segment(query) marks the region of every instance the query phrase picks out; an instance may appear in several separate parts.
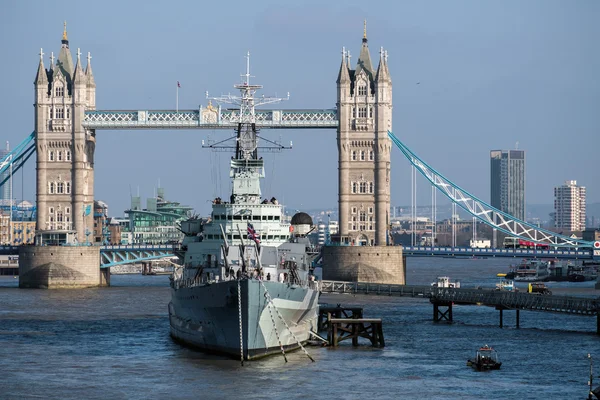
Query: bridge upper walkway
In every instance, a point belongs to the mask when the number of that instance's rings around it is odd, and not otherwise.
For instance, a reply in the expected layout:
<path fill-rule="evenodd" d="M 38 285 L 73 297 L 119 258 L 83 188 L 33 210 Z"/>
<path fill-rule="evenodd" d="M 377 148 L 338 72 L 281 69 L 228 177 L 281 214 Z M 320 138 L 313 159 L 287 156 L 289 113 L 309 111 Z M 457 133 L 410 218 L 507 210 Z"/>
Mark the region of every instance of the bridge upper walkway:
<path fill-rule="evenodd" d="M 89 129 L 222 129 L 233 129 L 238 126 L 239 110 L 219 109 L 177 110 L 90 110 L 85 112 L 85 117 L 82 125 Z M 256 127 L 261 128 L 274 128 L 279 129 L 292 128 L 322 128 L 333 129 L 338 127 L 337 109 L 262 110 L 256 109 Z"/>

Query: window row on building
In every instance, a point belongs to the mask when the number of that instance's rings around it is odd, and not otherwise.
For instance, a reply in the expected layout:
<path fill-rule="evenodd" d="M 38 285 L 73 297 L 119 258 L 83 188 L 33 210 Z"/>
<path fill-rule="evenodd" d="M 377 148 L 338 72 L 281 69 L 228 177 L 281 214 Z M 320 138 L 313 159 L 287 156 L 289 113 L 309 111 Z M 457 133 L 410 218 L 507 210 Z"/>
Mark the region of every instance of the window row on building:
<path fill-rule="evenodd" d="M 61 223 L 50 221 L 47 225 L 47 229 L 50 230 L 72 230 L 72 222 L 67 221 L 63 223 Z"/>
<path fill-rule="evenodd" d="M 369 193 L 371 194 L 374 193 L 374 183 L 372 182 L 352 182 L 351 185 L 351 192 L 354 194 L 358 193 L 362 194 Z"/>
<path fill-rule="evenodd" d="M 48 193 L 51 194 L 70 194 L 71 192 L 71 182 L 49 182 L 48 185 Z"/>
<path fill-rule="evenodd" d="M 359 222 L 363 222 L 362 223 L 369 221 L 367 222 L 373 223 L 373 216 L 367 216 L 365 212 L 361 212 L 359 216 L 352 216 L 351 218 L 352 222 L 356 223 L 358 218 Z"/>
<path fill-rule="evenodd" d="M 48 154 L 48 160 L 51 161 L 71 161 L 72 157 L 71 150 L 61 151 L 50 150 Z"/>
<path fill-rule="evenodd" d="M 367 157 L 369 162 L 374 160 L 374 153 L 371 149 L 371 151 L 363 151 L 365 150 L 358 151 L 354 150 L 351 154 L 351 160 L 354 161 L 367 161 Z"/>
<path fill-rule="evenodd" d="M 357 214 L 358 212 L 358 208 L 356 207 L 352 207 L 351 212 L 352 210 L 352 214 Z M 373 207 L 368 207 L 368 212 L 369 214 L 373 214 L 373 209 L 374 211 Z M 362 210 L 361 213 L 363 212 Z"/>
<path fill-rule="evenodd" d="M 352 110 L 352 118 L 373 118 L 373 107 L 353 107 Z"/>
<path fill-rule="evenodd" d="M 366 224 L 357 225 L 356 223 L 350 223 L 349 225 L 349 229 L 353 231 L 359 230 L 362 231 L 373 231 L 374 229 L 373 224 L 366 225 Z"/>
<path fill-rule="evenodd" d="M 64 214 L 68 214 L 67 215 L 71 214 L 71 210 L 70 207 L 65 207 L 64 210 Z M 55 213 L 55 207 L 49 207 L 49 215 L 54 215 Z M 60 210 L 58 210 L 57 213 L 62 213 L 62 211 Z"/>
<path fill-rule="evenodd" d="M 47 221 L 47 225 L 48 229 L 54 230 L 55 229 L 59 230 L 64 229 L 72 229 L 71 211 L 71 207 L 65 207 L 64 210 L 53 207 L 48 208 L 49 213 Z"/>
<path fill-rule="evenodd" d="M 52 119 L 70 119 L 71 115 L 70 114 L 70 107 L 65 107 L 60 106 L 56 107 L 50 107 L 49 110 L 49 118 Z"/>

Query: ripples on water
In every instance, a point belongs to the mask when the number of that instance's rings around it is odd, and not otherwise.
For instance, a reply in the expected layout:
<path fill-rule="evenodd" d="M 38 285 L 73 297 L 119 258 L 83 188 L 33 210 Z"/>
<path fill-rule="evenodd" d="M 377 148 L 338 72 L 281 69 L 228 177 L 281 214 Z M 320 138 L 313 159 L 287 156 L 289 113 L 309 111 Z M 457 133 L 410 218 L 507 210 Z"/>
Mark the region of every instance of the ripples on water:
<path fill-rule="evenodd" d="M 521 311 L 521 329 L 515 329 L 514 312 L 504 311 L 505 329 L 498 329 L 498 312 L 488 307 L 454 306 L 454 324 L 432 323 L 432 306 L 424 299 L 338 295 L 322 296 L 322 302 L 364 306 L 365 317 L 380 317 L 384 320 L 385 349 L 373 349 L 363 342 L 360 348 L 352 348 L 346 341 L 337 349 L 308 347 L 316 362 L 312 363 L 300 352 L 289 353 L 287 365 L 279 355 L 240 366 L 238 361 L 205 355 L 177 345 L 170 339 L 167 311 L 169 292 L 167 276 L 113 275 L 111 288 L 79 290 L 19 290 L 17 279 L 0 276 L 0 399 L 39 398 L 72 399 L 223 399 L 234 398 L 295 399 L 318 398 L 347 399 L 458 399 L 498 399 L 515 398 L 540 399 L 573 399 L 586 397 L 589 365 L 586 356 L 590 351 L 597 359 L 596 375 L 600 375 L 600 338 L 595 334 L 596 318 Z M 494 286 L 496 273 L 507 271 L 506 260 L 461 260 L 408 258 L 407 272 L 409 284 L 429 284 L 437 275 L 446 275 L 461 281 L 462 286 Z M 477 372 L 466 366 L 466 361 L 483 343 L 497 348 L 503 365 L 500 371 Z M 584 291 L 598 295 L 600 291 L 592 292 L 593 282 L 577 283 L 549 283 L 551 289 Z"/>

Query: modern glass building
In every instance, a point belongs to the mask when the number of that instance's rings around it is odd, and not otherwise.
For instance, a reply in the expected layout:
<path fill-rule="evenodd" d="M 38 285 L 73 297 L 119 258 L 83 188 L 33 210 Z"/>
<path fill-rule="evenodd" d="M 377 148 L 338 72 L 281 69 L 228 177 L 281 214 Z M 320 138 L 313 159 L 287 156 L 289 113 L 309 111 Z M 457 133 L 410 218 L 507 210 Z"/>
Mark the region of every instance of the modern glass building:
<path fill-rule="evenodd" d="M 494 150 L 490 152 L 491 166 L 491 205 L 496 208 L 511 215 L 516 218 L 524 221 L 526 216 L 525 201 L 525 150 Z"/>
<path fill-rule="evenodd" d="M 132 204 L 131 209 L 125 211 L 129 218 L 132 237 L 132 244 L 159 244 L 179 242 L 183 238 L 183 234 L 180 229 L 180 222 L 191 217 L 193 208 L 188 206 L 184 206 L 177 202 L 167 201 L 164 197 L 164 189 L 159 187 L 157 198 L 147 198 L 147 205 L 146 209 L 141 209 L 140 204 L 141 202 L 139 197 L 132 197 Z"/>

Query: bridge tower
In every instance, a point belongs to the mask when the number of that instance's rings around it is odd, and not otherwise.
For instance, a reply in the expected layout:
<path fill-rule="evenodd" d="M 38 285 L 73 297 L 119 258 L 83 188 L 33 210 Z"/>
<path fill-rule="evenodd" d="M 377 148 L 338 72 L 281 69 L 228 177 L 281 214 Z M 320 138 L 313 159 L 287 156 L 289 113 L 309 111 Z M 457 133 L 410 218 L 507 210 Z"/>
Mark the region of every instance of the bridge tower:
<path fill-rule="evenodd" d="M 339 241 L 342 246 L 326 246 L 323 253 L 325 269 L 324 279 L 405 284 L 404 263 L 401 246 L 388 246 L 388 235 L 390 204 L 390 156 L 392 144 L 387 132 L 392 129 L 392 83 L 388 67 L 387 54 L 381 47 L 378 68 L 374 68 L 370 57 L 365 20 L 361 49 L 355 68 L 352 69 L 350 52 L 342 49 L 342 58 L 337 80 L 337 108 L 339 123 L 337 134 L 339 173 L 339 234 L 332 241 Z"/>
<path fill-rule="evenodd" d="M 41 54 L 35 83 L 35 123 L 37 154 L 37 237 L 52 232 L 55 239 L 58 232 L 70 233 L 66 237 L 74 242 L 85 243 L 88 237 L 87 233 L 93 229 L 94 172 L 93 168 L 95 144 L 95 134 L 82 128 L 85 110 L 95 109 L 95 83 L 91 66 L 91 58 L 88 52 L 88 62 L 84 73 L 79 49 L 74 67 L 65 24 L 61 45 L 56 64 L 52 53 L 50 69 L 46 71 Z"/>
<path fill-rule="evenodd" d="M 95 133 L 82 127 L 86 110 L 95 109 L 95 93 L 96 87 L 91 66 L 91 57 L 88 52 L 87 67 L 83 70 L 79 48 L 75 65 L 71 55 L 65 22 L 59 55 L 55 63 L 54 52 L 50 57 L 50 69 L 45 69 L 42 50 L 34 84 L 35 90 L 35 121 L 37 193 L 36 249 L 24 251 L 21 260 L 20 287 L 38 287 L 93 286 L 99 284 L 99 246 L 84 246 L 93 227 Z M 82 246 L 61 246 L 66 244 Z"/>
<path fill-rule="evenodd" d="M 343 50 L 342 59 L 337 81 L 339 127 L 337 137 L 339 157 L 339 220 L 340 240 L 358 245 L 374 245 L 385 246 L 387 242 L 387 231 L 389 223 L 390 197 L 390 162 L 391 142 L 386 131 L 391 130 L 392 112 L 392 84 L 387 63 L 387 55 L 381 47 L 379 65 L 376 71 L 372 64 L 369 50 L 365 24 L 362 45 L 355 69 L 350 69 L 351 61 L 350 52 Z"/>

